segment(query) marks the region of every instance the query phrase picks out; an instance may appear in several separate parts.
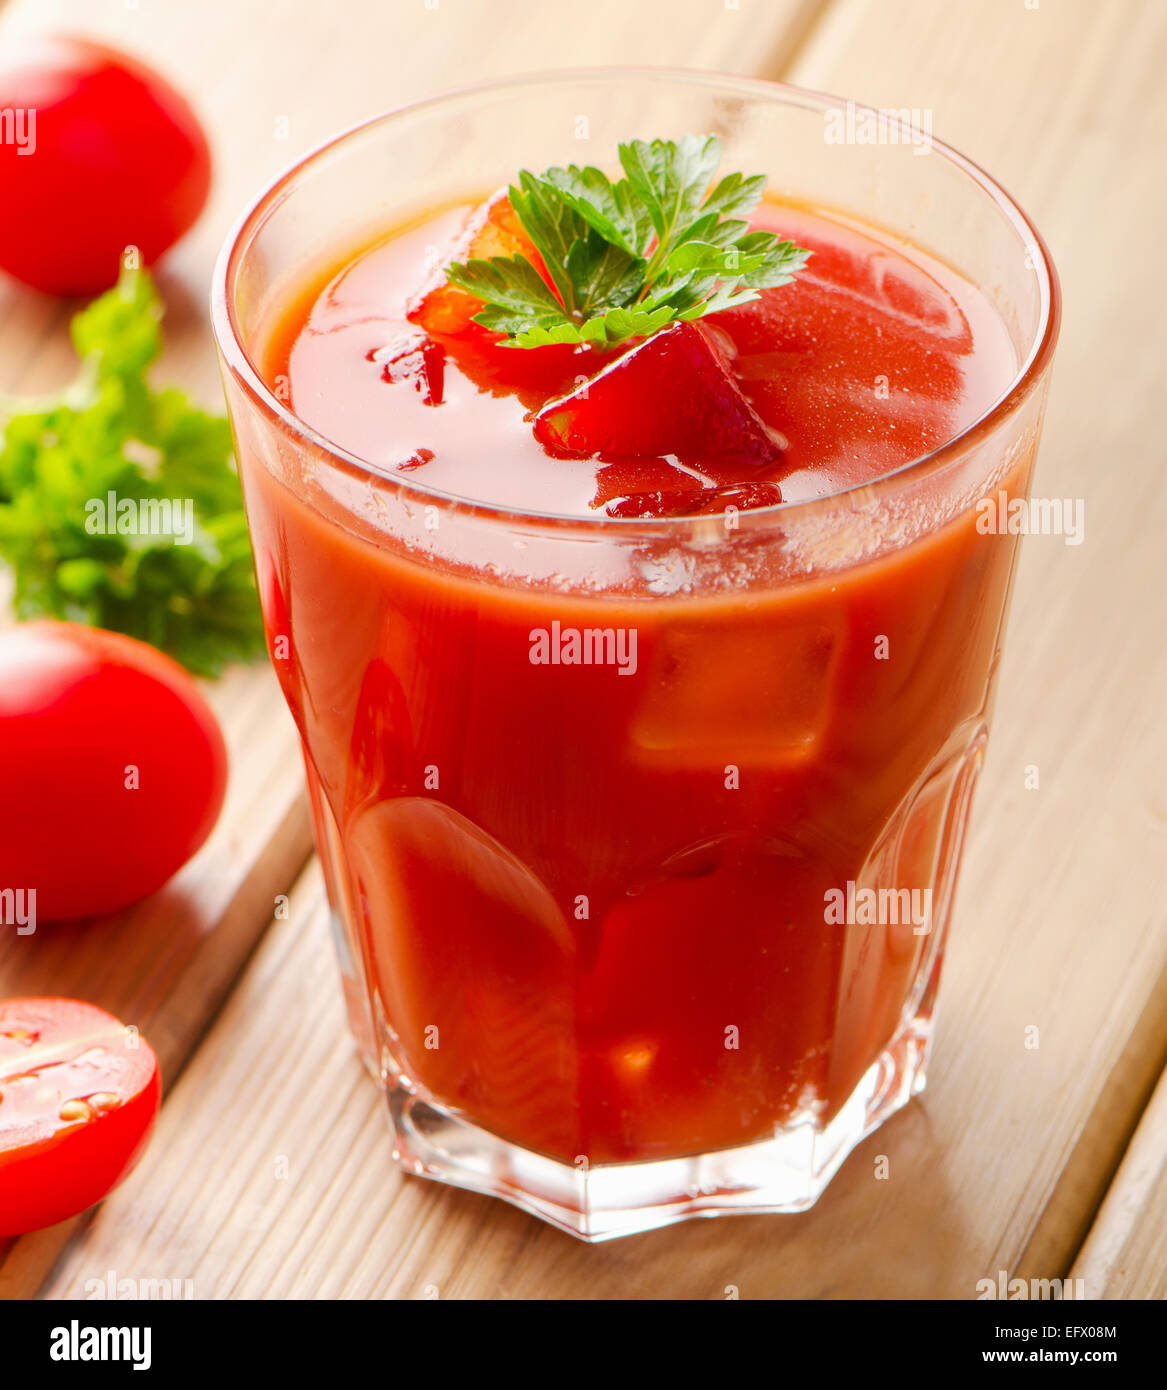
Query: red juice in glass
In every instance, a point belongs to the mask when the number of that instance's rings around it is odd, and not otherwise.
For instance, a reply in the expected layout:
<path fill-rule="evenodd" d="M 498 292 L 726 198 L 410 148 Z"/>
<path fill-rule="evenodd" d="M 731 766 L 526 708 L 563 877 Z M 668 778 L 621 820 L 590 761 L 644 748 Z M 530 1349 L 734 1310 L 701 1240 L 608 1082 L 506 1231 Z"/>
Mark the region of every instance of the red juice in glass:
<path fill-rule="evenodd" d="M 791 1210 L 811 1203 L 850 1148 L 922 1085 L 936 982 L 972 785 L 982 757 L 1018 537 L 982 535 L 975 504 L 985 494 L 1025 495 L 1040 421 L 1042 357 L 1052 346 L 1052 282 L 1021 262 L 1033 245 L 1026 223 L 955 156 L 933 151 L 1010 253 L 1016 304 L 948 247 L 778 185 L 750 219 L 813 253 L 794 280 L 743 303 L 604 351 L 567 344 L 518 349 L 469 319 L 467 298 L 442 273 L 488 219 L 469 255 L 507 254 L 510 207 L 440 181 L 406 216 L 341 217 L 296 253 L 278 244 L 255 271 L 239 258 L 282 216 L 280 204 L 252 213 L 225 272 L 249 379 L 224 355 L 272 659 L 300 732 L 354 1030 L 389 1096 L 398 1157 L 412 1170 L 501 1195 L 575 1233 L 593 1239 L 714 1210 Z M 600 81 L 689 109 L 716 95 L 715 79 L 626 76 L 505 87 L 518 150 L 525 104 L 565 110 Z M 813 156 L 814 100 L 765 85 L 728 83 L 759 143 L 779 107 Z M 396 138 L 390 116 L 325 150 L 325 180 Z M 744 137 L 722 166 L 752 172 L 761 146 Z M 435 103 L 408 118 L 438 135 L 453 115 Z"/>

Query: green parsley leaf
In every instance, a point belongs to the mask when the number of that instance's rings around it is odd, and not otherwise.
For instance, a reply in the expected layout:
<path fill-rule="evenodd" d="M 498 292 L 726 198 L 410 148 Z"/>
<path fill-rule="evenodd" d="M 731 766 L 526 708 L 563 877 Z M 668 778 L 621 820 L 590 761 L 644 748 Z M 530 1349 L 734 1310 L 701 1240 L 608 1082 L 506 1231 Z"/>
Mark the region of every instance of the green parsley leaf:
<path fill-rule="evenodd" d="M 572 245 L 584 234 L 584 223 L 571 204 L 562 199 L 553 186 L 525 171 L 521 171 L 519 186 L 510 186 L 509 196 L 516 213 L 543 258 L 557 290 L 569 313 L 577 308 L 572 282 L 565 265 Z"/>
<path fill-rule="evenodd" d="M 451 264 L 447 275 L 454 284 L 486 302 L 475 321 L 504 335 L 506 344 L 522 348 L 585 343 L 606 347 L 655 332 L 676 320 L 691 320 L 757 298 L 760 290 L 789 283 L 811 253 L 769 232 L 753 231 L 742 217 L 757 205 L 764 189 L 765 177 L 732 172 L 710 187 L 721 156 L 717 137 L 688 135 L 677 141 L 631 141 L 618 147 L 623 177 L 615 181 L 595 166 L 551 167 L 538 176 L 524 170 L 508 192 L 515 212 L 546 265 L 554 291 L 526 257 L 519 255 Z"/>
<path fill-rule="evenodd" d="M 588 305 L 609 303 L 622 304 L 633 301 L 644 287 L 646 272 L 645 260 L 608 241 L 592 227 L 585 237 L 575 242 L 568 253 L 567 267 L 577 303 Z"/>
<path fill-rule="evenodd" d="M 74 316 L 70 331 L 82 365 L 76 381 L 57 397 L 37 401 L 0 399 L 0 556 L 13 570 L 18 617 L 56 617 L 125 632 L 167 651 L 196 674 L 215 675 L 228 660 L 250 660 L 263 651 L 263 633 L 245 517 L 227 420 L 197 408 L 181 390 L 151 388 L 145 375 L 161 349 L 161 303 L 146 271 L 124 269 L 117 286 Z"/>
<path fill-rule="evenodd" d="M 488 260 L 472 260 L 464 266 L 455 264 L 449 268 L 449 279 L 487 301 L 489 308 L 477 317 L 479 322 L 496 331 L 510 334 L 523 326 L 568 322 L 562 306 L 533 265 L 524 257 L 495 257 Z"/>
<path fill-rule="evenodd" d="M 637 197 L 630 182 L 626 178 L 613 184 L 599 168 L 571 166 L 565 168 L 551 167 L 542 176 L 590 227 L 594 228 L 604 239 L 623 250 L 630 256 L 644 257 L 652 239 L 653 225 L 648 209 Z"/>

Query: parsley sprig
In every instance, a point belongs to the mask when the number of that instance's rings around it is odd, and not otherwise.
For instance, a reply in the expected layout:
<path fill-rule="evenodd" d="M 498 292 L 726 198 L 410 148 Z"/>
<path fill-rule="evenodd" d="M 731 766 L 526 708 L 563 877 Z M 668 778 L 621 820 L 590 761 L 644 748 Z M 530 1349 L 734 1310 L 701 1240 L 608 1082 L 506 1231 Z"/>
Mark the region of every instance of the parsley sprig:
<path fill-rule="evenodd" d="M 614 181 L 596 166 L 551 167 L 538 176 L 524 170 L 508 192 L 515 212 L 545 263 L 554 291 L 525 255 L 503 256 L 451 264 L 447 274 L 452 282 L 487 303 L 475 321 L 504 335 L 507 343 L 524 349 L 560 343 L 587 343 L 603 347 L 656 332 L 671 322 L 691 320 L 757 298 L 759 290 L 789 283 L 811 253 L 769 232 L 751 231 L 744 217 L 760 201 L 766 178 L 733 172 L 711 184 L 722 155 L 717 137 L 688 135 L 677 141 L 632 141 L 617 147 L 623 177 Z"/>
<path fill-rule="evenodd" d="M 19 617 L 53 616 L 125 632 L 164 649 L 197 674 L 214 675 L 227 660 L 252 658 L 263 651 L 263 634 L 247 531 L 228 422 L 193 405 L 183 391 L 151 388 L 146 372 L 161 350 L 161 304 L 147 272 L 124 268 L 118 285 L 75 316 L 70 331 L 82 365 L 77 379 L 60 395 L 41 401 L 0 398 L 0 556 L 14 571 L 14 604 Z M 174 534 L 125 533 L 112 523 L 93 531 L 94 504 L 104 504 L 111 493 L 123 501 L 166 500 L 194 513 L 189 543 L 179 543 Z"/>

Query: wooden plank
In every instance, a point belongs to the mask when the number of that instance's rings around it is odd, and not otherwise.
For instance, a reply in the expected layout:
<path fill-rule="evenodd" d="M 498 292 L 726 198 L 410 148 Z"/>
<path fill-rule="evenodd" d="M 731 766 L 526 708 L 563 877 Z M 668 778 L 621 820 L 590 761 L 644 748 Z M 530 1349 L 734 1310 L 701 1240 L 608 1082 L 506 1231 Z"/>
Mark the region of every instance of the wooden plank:
<path fill-rule="evenodd" d="M 801 42 L 787 44 L 794 79 L 882 105 L 932 108 L 935 128 L 1002 176 L 1051 239 L 1070 303 L 1036 490 L 1087 499 L 1087 543 L 1074 549 L 1037 537 L 1025 546 L 1002 674 L 992 748 L 979 795 L 947 969 L 930 1091 L 854 1155 L 817 1207 L 805 1216 L 700 1222 L 589 1249 L 490 1200 L 405 1179 L 390 1171 L 380 1099 L 353 1059 L 341 1023 L 314 878 L 296 894 L 291 922 L 278 924 L 164 1110 L 161 1134 L 139 1174 L 106 1205 L 88 1240 L 71 1251 L 44 1292 L 75 1293 L 111 1267 L 126 1276 L 194 1278 L 199 1296 L 584 1297 L 758 1297 L 975 1297 L 979 1278 L 1065 1276 L 1160 1067 L 1167 1028 L 1167 925 L 1159 905 L 1167 809 L 1157 775 L 1167 744 L 1158 697 L 1167 669 L 1159 610 L 1167 500 L 1150 389 L 1166 346 L 1156 245 L 1167 98 L 1157 77 L 1167 56 L 1167 12 L 1147 0 L 1097 7 L 1075 0 L 1029 10 L 1012 0 L 936 6 L 925 0 L 839 1 Z M 1159 1288 L 1161 1265 L 1099 1255 L 1086 1246 L 1105 1287 L 1140 1297 Z M 1028 765 L 1039 767 L 1040 790 L 1023 789 Z M 1112 259 L 1100 266 L 1098 236 L 1113 243 Z M 1029 1025 L 1040 1028 L 1040 1048 L 1024 1047 Z M 889 1177 L 876 1178 L 876 1156 L 889 1156 Z M 1154 1198 L 1160 1177 L 1135 1184 Z"/>
<path fill-rule="evenodd" d="M 928 110 L 934 131 L 988 167 L 1023 203 L 1050 241 L 1068 305 L 1035 487 L 1037 494 L 1086 499 L 1087 541 L 1070 549 L 1054 538 L 1031 538 L 1024 548 L 1001 676 L 996 724 L 970 840 L 948 973 L 935 1091 L 976 1100 L 949 1159 L 963 1176 L 960 1208 L 980 1236 L 982 1266 L 1036 1278 L 1065 1273 L 1167 1052 L 1167 920 L 1160 906 L 1166 813 L 1157 769 L 1167 746 L 1157 693 L 1165 673 L 1162 530 L 1167 514 L 1153 379 L 1167 342 L 1147 281 L 1163 278 L 1152 238 L 1167 203 L 1161 179 L 1167 102 L 1158 77 L 1167 49 L 1167 15 L 1161 6 L 1128 0 L 1101 7 L 1075 1 L 1029 8 L 1012 0 L 940 7 L 918 0 L 871 5 L 837 4 L 798 56 L 791 80 L 838 90 L 870 104 Z M 1029 1022 L 1041 1026 L 1041 1056 L 1020 1053 L 1019 1030 Z M 1023 788 L 1028 765 L 1039 768 L 1040 790 Z M 1097 235 L 1108 245 L 1100 266 Z"/>
<path fill-rule="evenodd" d="M 1071 1278 L 1081 1279 L 1087 1299 L 1167 1299 L 1167 1073 L 1164 1073 L 1129 1145 L 1090 1232 L 1072 1267 Z"/>

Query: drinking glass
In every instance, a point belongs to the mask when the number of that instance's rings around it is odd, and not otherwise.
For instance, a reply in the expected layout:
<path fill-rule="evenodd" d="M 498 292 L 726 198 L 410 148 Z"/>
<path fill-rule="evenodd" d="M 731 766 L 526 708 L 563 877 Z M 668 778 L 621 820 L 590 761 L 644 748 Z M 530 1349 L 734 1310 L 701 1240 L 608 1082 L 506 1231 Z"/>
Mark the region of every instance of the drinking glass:
<path fill-rule="evenodd" d="M 1057 281 L 1041 237 L 1010 198 L 966 158 L 885 116 L 775 83 L 684 72 L 619 70 L 566 73 L 492 83 L 402 108 L 361 126 L 309 155 L 259 198 L 234 229 L 216 269 L 211 308 L 240 463 L 271 656 L 299 730 L 349 1019 L 361 1056 L 387 1097 L 395 1160 L 409 1172 L 496 1195 L 584 1239 L 599 1240 L 695 1216 L 803 1209 L 814 1202 L 851 1149 L 924 1086 L 939 974 L 973 785 L 983 757 L 1019 536 L 985 533 L 977 502 L 1027 497 L 1058 326 Z M 764 173 L 777 197 L 831 210 L 929 252 L 981 290 L 1004 321 L 1019 364 L 991 409 L 944 445 L 877 480 L 824 497 L 713 517 L 616 519 L 522 511 L 434 491 L 416 473 L 384 474 L 315 432 L 289 409 L 287 384 L 264 371 L 265 347 L 291 302 L 389 229 L 506 184 L 519 168 L 607 161 L 619 140 L 716 132 L 726 168 Z M 562 661 L 570 641 L 589 643 L 594 661 Z"/>

